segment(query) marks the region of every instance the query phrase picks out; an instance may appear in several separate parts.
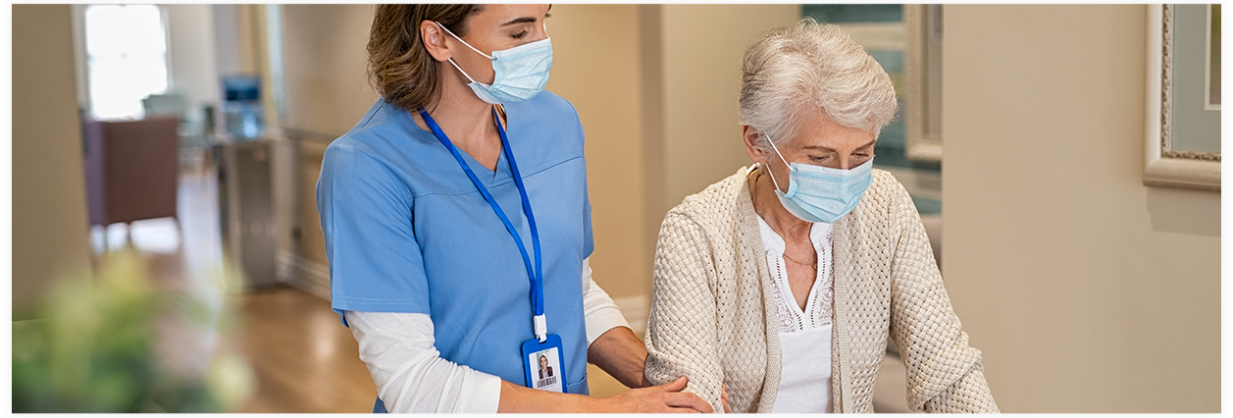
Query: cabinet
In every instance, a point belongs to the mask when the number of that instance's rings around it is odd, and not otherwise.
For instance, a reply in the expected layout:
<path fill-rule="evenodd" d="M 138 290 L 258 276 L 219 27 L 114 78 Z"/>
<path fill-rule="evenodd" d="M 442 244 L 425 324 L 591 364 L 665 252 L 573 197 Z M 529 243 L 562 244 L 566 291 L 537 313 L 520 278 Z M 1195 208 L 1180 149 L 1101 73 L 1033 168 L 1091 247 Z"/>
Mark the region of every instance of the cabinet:
<path fill-rule="evenodd" d="M 221 238 L 225 256 L 243 272 L 247 289 L 274 285 L 279 283 L 276 272 L 276 227 L 274 215 L 272 172 L 273 141 L 265 139 L 251 141 L 218 143 L 213 146 L 213 154 L 217 172 Z"/>

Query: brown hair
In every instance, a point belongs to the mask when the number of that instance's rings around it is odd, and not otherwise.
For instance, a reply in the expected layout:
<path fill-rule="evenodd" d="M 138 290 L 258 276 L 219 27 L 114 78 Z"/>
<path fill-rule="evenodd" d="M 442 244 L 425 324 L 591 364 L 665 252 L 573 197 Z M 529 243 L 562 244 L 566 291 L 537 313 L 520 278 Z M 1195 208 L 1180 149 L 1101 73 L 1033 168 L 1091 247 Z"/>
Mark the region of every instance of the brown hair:
<path fill-rule="evenodd" d="M 438 98 L 441 75 L 437 63 L 428 52 L 420 35 L 420 25 L 425 19 L 438 22 L 460 37 L 467 34 L 466 17 L 482 10 L 482 5 L 416 4 L 384 4 L 377 6 L 367 47 L 368 55 L 368 69 L 370 81 L 385 100 L 404 109 L 410 110 L 431 104 Z"/>

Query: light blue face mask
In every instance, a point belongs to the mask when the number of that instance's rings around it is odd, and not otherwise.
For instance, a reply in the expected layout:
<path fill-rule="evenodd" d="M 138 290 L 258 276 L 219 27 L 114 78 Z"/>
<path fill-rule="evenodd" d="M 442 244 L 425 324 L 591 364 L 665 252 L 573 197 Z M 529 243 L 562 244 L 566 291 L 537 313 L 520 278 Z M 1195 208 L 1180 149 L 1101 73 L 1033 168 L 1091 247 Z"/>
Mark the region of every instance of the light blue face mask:
<path fill-rule="evenodd" d="M 517 102 L 529 99 L 543 91 L 549 78 L 549 73 L 553 60 L 550 38 L 532 42 L 509 49 L 496 51 L 490 56 L 471 46 L 438 22 L 437 23 L 442 29 L 477 53 L 491 60 L 495 75 L 491 85 L 475 81 L 451 59 L 448 60 L 470 81 L 469 86 L 481 100 L 491 104 L 497 104 Z"/>
<path fill-rule="evenodd" d="M 790 168 L 789 187 L 786 193 L 782 192 L 772 172 L 771 177 L 776 186 L 775 193 L 784 207 L 797 218 L 810 222 L 834 223 L 855 208 L 872 180 L 871 170 L 874 158 L 849 170 L 834 169 L 825 167 L 787 162 L 768 136 L 768 141 L 777 154 Z M 771 173 L 768 167 L 767 172 Z"/>

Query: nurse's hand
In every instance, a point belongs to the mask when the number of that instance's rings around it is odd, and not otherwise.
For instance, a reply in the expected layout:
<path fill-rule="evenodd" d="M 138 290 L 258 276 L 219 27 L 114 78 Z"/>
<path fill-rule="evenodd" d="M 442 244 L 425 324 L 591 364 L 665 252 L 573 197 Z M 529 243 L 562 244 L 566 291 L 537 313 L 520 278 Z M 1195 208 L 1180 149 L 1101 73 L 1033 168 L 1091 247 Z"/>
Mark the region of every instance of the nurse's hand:
<path fill-rule="evenodd" d="M 667 413 L 674 412 L 695 413 L 699 412 L 708 413 L 714 412 L 711 406 L 695 394 L 681 391 L 686 387 L 687 378 L 683 376 L 673 382 L 662 385 L 630 390 L 615 396 L 603 400 L 603 411 L 595 412 L 606 412 Z"/>

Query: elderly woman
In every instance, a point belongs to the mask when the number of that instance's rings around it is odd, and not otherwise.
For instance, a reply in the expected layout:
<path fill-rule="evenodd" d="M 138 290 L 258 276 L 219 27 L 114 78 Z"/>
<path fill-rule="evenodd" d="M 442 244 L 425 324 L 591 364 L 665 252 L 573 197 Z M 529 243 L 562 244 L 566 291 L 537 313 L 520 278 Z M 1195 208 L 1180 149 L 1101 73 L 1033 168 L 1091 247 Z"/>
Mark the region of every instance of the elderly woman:
<path fill-rule="evenodd" d="M 984 376 L 980 351 L 970 346 L 950 303 L 918 213 L 906 190 L 889 173 L 871 168 L 877 134 L 892 118 L 897 104 L 890 79 L 877 62 L 836 27 L 805 20 L 794 27 L 772 31 L 753 44 L 744 55 L 740 111 L 745 149 L 754 164 L 686 199 L 667 214 L 661 228 L 655 262 L 653 306 L 648 326 L 646 376 L 654 384 L 688 376 L 688 388 L 720 411 L 725 385 L 732 412 L 870 412 L 875 381 L 890 338 L 899 348 L 907 368 L 907 400 L 912 408 L 932 412 L 997 412 Z"/>

